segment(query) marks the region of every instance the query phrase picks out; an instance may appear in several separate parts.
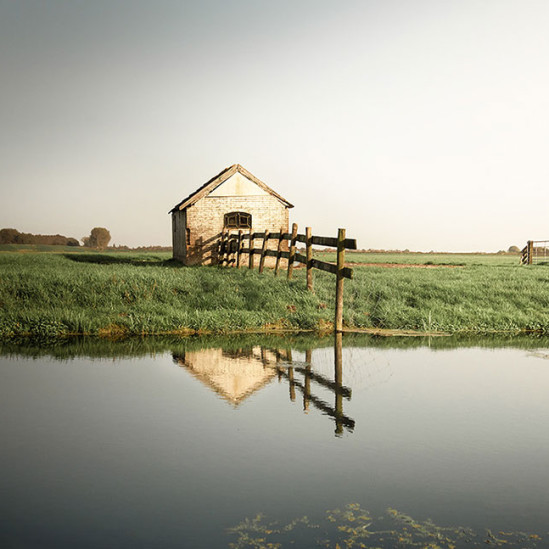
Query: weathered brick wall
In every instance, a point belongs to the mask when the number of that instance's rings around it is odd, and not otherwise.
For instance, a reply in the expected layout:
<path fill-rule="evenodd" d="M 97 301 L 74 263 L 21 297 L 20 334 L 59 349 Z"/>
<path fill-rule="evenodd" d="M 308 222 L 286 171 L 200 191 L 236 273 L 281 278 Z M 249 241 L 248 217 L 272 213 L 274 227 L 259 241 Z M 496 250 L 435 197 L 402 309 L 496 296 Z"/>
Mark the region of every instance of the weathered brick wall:
<path fill-rule="evenodd" d="M 187 246 L 185 263 L 190 265 L 195 264 L 214 264 L 218 262 L 218 253 L 217 247 L 220 235 L 223 229 L 225 213 L 240 211 L 252 214 L 252 230 L 256 232 L 266 231 L 277 232 L 281 229 L 288 232 L 289 214 L 288 209 L 277 199 L 271 195 L 266 196 L 243 196 L 205 197 L 186 209 L 186 228 L 190 230 L 189 238 L 191 243 Z M 269 249 L 276 249 L 278 243 L 272 239 L 269 243 Z M 275 258 L 267 258 L 269 266 L 273 264 Z M 255 247 L 259 247 L 261 243 L 256 242 Z"/>

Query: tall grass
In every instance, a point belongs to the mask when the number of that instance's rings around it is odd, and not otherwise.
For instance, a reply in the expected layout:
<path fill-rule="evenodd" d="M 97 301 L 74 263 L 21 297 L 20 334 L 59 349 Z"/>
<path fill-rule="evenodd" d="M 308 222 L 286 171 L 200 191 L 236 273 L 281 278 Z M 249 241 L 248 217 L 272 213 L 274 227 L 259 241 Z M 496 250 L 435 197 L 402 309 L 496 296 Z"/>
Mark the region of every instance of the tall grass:
<path fill-rule="evenodd" d="M 222 333 L 277 328 L 311 330 L 330 327 L 333 317 L 335 279 L 331 274 L 315 271 L 315 294 L 305 291 L 304 269 L 297 269 L 293 280 L 288 282 L 284 276 L 274 277 L 272 271 L 263 272 L 207 267 L 181 267 L 169 260 L 169 254 L 153 253 L 131 254 L 127 253 L 75 254 L 1 253 L 0 258 L 0 337 L 6 338 L 24 334 L 40 335 L 85 334 L 107 335 L 206 332 Z M 516 264 L 491 264 L 481 255 L 462 268 L 396 269 L 377 267 L 355 267 L 355 279 L 346 282 L 344 319 L 347 326 L 456 332 L 527 331 L 549 332 L 549 268 L 544 266 L 521 267 Z"/>

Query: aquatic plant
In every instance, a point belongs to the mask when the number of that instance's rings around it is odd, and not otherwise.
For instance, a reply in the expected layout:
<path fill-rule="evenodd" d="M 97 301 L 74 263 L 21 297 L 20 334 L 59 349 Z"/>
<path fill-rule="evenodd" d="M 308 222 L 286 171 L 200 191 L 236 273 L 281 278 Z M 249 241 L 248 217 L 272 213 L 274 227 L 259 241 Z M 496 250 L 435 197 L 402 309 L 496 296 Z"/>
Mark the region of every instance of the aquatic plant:
<path fill-rule="evenodd" d="M 334 549 L 366 548 L 371 549 L 409 548 L 414 547 L 424 549 L 466 549 L 490 546 L 495 547 L 519 547 L 525 549 L 533 549 L 539 547 L 543 539 L 541 535 L 532 533 L 502 531 L 495 533 L 488 529 L 483 532 L 476 532 L 469 528 L 437 525 L 432 520 L 418 521 L 410 516 L 395 509 L 389 508 L 382 517 L 375 518 L 357 503 L 349 503 L 343 507 L 327 511 L 324 520 L 320 523 L 312 523 L 308 517 L 297 518 L 284 526 L 274 521 L 268 521 L 264 515 L 260 514 L 251 519 L 246 519 L 228 530 L 229 535 L 237 538 L 228 544 L 231 549 L 281 549 L 288 546 L 301 547 L 324 547 Z"/>

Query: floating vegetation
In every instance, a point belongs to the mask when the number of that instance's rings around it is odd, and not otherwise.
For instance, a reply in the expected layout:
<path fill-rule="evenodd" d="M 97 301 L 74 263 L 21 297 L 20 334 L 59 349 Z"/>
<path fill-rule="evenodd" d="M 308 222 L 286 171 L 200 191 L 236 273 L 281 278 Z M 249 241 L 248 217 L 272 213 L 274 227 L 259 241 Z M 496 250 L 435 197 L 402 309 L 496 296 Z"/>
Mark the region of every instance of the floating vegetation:
<path fill-rule="evenodd" d="M 228 530 L 229 535 L 237 537 L 235 541 L 228 544 L 231 549 L 281 549 L 285 547 L 324 547 L 334 549 L 366 548 L 371 549 L 407 548 L 434 549 L 463 549 L 478 548 L 487 546 L 529 549 L 545 547 L 542 536 L 531 533 L 501 531 L 494 533 L 488 529 L 481 533 L 465 527 L 442 527 L 429 520 L 421 522 L 397 510 L 389 508 L 383 516 L 375 518 L 357 503 L 351 503 L 342 508 L 327 511 L 325 519 L 320 523 L 312 523 L 307 516 L 293 520 L 285 525 L 269 521 L 261 513 L 252 519 L 246 518 L 238 525 Z"/>

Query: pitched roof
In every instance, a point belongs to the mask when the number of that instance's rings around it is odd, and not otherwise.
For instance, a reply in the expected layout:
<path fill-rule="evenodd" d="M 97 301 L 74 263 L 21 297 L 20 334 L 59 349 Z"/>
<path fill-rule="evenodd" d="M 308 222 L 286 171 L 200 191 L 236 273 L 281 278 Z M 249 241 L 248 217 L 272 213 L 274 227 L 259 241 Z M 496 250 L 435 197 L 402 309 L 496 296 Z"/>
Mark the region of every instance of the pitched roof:
<path fill-rule="evenodd" d="M 268 358 L 264 358 L 257 349 L 253 349 L 249 352 L 245 351 L 238 352 L 233 356 L 227 356 L 222 349 L 201 349 L 203 350 L 172 355 L 175 363 L 184 368 L 198 380 L 225 400 L 236 407 L 252 394 L 264 387 L 274 378 L 276 370 L 268 365 Z"/>
<path fill-rule="evenodd" d="M 240 165 L 235 164 L 227 168 L 211 179 L 171 209 L 169 213 L 173 213 L 175 211 L 182 210 L 192 205 L 202 198 L 206 196 L 216 188 L 223 183 L 237 172 L 253 182 L 265 191 L 275 197 L 287 207 L 292 209 L 293 205 Z"/>

